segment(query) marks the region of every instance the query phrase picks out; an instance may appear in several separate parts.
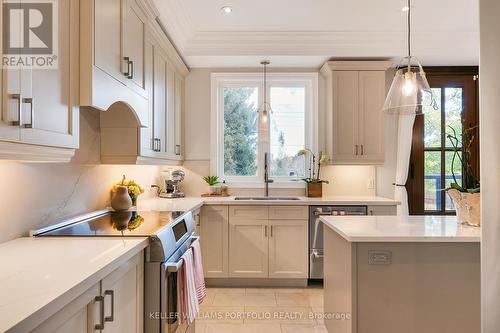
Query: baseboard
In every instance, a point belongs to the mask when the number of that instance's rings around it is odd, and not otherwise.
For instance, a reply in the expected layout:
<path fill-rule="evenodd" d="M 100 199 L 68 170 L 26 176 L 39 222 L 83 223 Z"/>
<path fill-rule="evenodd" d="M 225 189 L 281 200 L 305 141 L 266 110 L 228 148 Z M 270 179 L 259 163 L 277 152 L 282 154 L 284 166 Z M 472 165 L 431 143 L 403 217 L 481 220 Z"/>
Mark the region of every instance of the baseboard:
<path fill-rule="evenodd" d="M 308 287 L 308 279 L 260 279 L 256 278 L 252 279 L 244 278 L 207 278 L 205 280 L 207 287 L 273 287 Z"/>

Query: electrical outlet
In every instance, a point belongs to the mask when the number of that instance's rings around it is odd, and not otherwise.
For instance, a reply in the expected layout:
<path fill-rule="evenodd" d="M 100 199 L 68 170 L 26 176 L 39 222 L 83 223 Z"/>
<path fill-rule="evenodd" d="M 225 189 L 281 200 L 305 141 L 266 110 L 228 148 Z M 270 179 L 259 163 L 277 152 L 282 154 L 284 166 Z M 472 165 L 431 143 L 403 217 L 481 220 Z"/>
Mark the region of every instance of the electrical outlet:
<path fill-rule="evenodd" d="M 369 265 L 390 265 L 392 262 L 392 252 L 390 251 L 369 251 Z"/>

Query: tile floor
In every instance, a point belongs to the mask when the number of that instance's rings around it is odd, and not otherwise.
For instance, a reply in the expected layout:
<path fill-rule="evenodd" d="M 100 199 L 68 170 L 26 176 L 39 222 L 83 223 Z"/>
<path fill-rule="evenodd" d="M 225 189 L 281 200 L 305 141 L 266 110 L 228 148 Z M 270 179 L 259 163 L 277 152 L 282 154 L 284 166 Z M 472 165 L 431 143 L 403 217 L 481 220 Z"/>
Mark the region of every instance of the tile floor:
<path fill-rule="evenodd" d="M 199 315 L 196 324 L 196 333 L 251 333 L 255 332 L 270 333 L 327 333 L 321 318 L 323 311 L 323 289 L 318 287 L 304 288 L 211 288 L 207 289 L 207 296 L 201 306 Z"/>

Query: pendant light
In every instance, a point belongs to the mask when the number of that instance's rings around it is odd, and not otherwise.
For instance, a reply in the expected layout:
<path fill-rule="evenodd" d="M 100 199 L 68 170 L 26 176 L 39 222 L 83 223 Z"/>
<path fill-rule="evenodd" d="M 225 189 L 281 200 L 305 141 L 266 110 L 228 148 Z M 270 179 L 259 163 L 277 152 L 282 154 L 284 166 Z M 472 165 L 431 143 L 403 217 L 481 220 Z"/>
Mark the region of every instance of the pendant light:
<path fill-rule="evenodd" d="M 264 123 L 267 123 L 269 116 L 272 112 L 271 106 L 270 105 L 268 101 L 267 90 L 267 67 L 270 63 L 270 61 L 264 60 L 259 64 L 263 65 L 263 74 L 264 98 L 263 103 L 259 109 L 258 111 L 261 117 L 261 121 Z"/>
<path fill-rule="evenodd" d="M 407 38 L 408 56 L 403 58 L 398 65 L 396 69 L 396 73 L 385 102 L 383 109 L 390 114 L 399 114 L 404 115 L 419 114 L 423 114 L 422 108 L 424 101 L 430 105 L 432 104 L 432 92 L 426 78 L 426 75 L 418 59 L 411 55 L 411 10 L 412 12 L 411 0 L 408 0 L 407 13 Z"/>

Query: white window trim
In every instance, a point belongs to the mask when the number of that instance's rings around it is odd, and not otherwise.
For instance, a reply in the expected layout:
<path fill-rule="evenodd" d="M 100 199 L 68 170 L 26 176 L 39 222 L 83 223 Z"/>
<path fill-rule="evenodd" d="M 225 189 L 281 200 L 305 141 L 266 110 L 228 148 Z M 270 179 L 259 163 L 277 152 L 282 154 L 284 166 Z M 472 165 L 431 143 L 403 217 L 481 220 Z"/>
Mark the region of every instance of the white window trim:
<path fill-rule="evenodd" d="M 223 90 L 219 88 L 229 85 L 254 85 L 259 88 L 259 92 L 263 90 L 262 73 L 211 73 L 211 131 L 211 174 L 216 175 L 227 181 L 228 185 L 238 188 L 264 188 L 263 177 L 263 154 L 259 153 L 263 149 L 267 149 L 268 142 L 262 142 L 262 138 L 259 135 L 258 148 L 258 162 L 257 175 L 254 177 L 224 177 L 223 172 L 223 160 L 224 142 L 223 131 L 224 125 L 223 113 L 219 104 L 223 99 L 221 95 Z M 314 72 L 304 72 L 300 73 L 272 73 L 268 75 L 269 83 L 268 89 L 281 81 L 285 84 L 289 84 L 293 82 L 302 83 L 307 87 L 310 93 L 306 95 L 306 106 L 305 122 L 306 146 L 316 152 L 318 145 L 318 73 Z M 301 181 L 298 181 L 283 177 L 271 177 L 275 182 L 269 186 L 276 188 L 304 188 L 305 184 Z M 259 105 L 261 105 L 263 96 L 259 93 Z"/>

